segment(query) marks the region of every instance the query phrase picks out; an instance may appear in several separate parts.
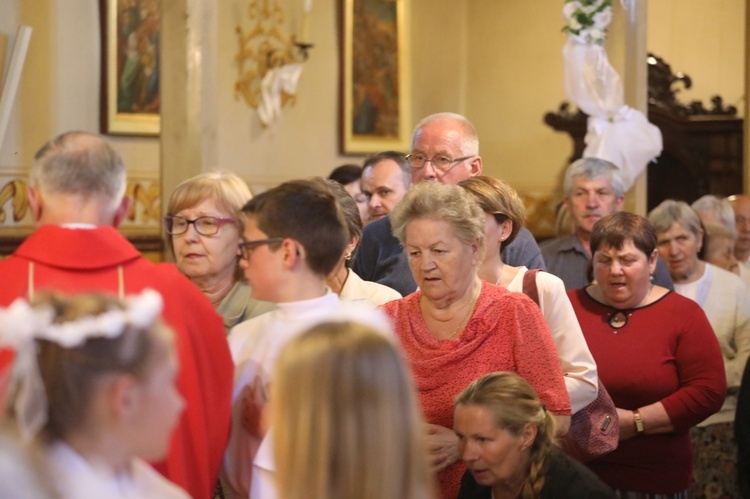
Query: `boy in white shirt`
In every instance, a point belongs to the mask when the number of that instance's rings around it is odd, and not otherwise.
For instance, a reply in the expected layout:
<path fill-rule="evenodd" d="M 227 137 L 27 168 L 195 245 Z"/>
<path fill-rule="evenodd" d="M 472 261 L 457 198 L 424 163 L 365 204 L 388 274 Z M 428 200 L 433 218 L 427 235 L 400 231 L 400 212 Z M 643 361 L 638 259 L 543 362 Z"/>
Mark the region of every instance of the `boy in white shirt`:
<path fill-rule="evenodd" d="M 290 340 L 320 322 L 334 320 L 353 320 L 366 323 L 385 332 L 391 331 L 385 315 L 361 304 L 341 302 L 336 294 L 326 287 L 326 278 L 343 254 L 348 240 L 345 220 L 333 194 L 325 187 L 313 181 L 299 180 L 284 183 L 253 198 L 242 208 L 247 217 L 247 223 L 240 246 L 241 256 L 240 264 L 248 279 L 254 299 L 276 302 L 277 308 L 273 311 L 237 325 L 229 334 L 230 348 L 236 368 L 233 396 L 232 429 L 222 472 L 222 485 L 226 498 L 276 498 L 273 459 L 261 420 L 275 363 L 281 349 Z"/>

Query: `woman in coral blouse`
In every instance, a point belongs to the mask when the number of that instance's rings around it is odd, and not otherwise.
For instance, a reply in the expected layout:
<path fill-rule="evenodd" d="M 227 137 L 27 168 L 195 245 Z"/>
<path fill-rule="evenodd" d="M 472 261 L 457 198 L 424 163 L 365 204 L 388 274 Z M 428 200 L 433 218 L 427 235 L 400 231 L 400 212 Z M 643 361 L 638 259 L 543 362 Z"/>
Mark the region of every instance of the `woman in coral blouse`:
<path fill-rule="evenodd" d="M 603 218 L 594 225 L 590 244 L 595 282 L 585 288 L 568 292 L 590 350 L 596 360 L 599 375 L 617 408 L 620 427 L 620 441 L 617 450 L 587 464 L 606 484 L 618 491 L 618 496 L 636 499 L 657 496 L 666 499 L 687 499 L 692 479 L 693 451 L 688 430 L 720 409 L 726 395 L 726 382 L 720 347 L 705 314 L 695 302 L 651 283 L 657 257 L 655 229 L 645 218 L 631 213 L 619 212 Z"/>
<path fill-rule="evenodd" d="M 419 290 L 405 298 L 385 304 L 383 309 L 392 319 L 415 378 L 421 406 L 427 422 L 431 459 L 438 476 L 442 498 L 455 499 L 466 466 L 460 461 L 457 438 L 453 430 L 453 403 L 455 396 L 479 376 L 496 371 L 515 371 L 532 385 L 549 411 L 556 416 L 564 434 L 569 426 L 570 404 L 553 339 L 537 305 L 524 295 L 481 281 L 476 273 L 484 253 L 485 216 L 482 210 L 462 187 L 426 182 L 413 187 L 391 213 L 394 234 L 402 243 Z"/>

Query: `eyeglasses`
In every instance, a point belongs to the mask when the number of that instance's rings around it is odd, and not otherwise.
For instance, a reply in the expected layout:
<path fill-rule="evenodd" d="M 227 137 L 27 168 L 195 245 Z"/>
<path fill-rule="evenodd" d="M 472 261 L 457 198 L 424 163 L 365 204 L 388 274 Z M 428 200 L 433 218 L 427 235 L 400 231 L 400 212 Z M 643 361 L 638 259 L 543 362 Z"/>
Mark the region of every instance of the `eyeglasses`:
<path fill-rule="evenodd" d="M 236 219 L 206 216 L 201 217 L 191 220 L 183 217 L 167 215 L 163 217 L 164 228 L 167 234 L 172 235 L 179 235 L 187 232 L 189 225 L 193 224 L 195 229 L 198 234 L 206 236 L 211 236 L 217 234 L 221 226 L 231 223 L 236 223 Z"/>
<path fill-rule="evenodd" d="M 424 168 L 427 162 L 432 163 L 433 167 L 436 169 L 446 173 L 456 165 L 461 162 L 473 157 L 475 155 L 471 155 L 455 159 L 441 155 L 436 155 L 431 158 L 427 158 L 424 154 L 418 153 L 413 153 L 406 156 L 406 159 L 412 168 L 418 170 Z"/>
<path fill-rule="evenodd" d="M 248 260 L 253 250 L 261 245 L 270 244 L 268 245 L 281 243 L 285 239 L 281 237 L 275 237 L 271 238 L 251 241 L 244 241 L 239 243 L 239 248 L 241 252 L 243 259 Z"/>

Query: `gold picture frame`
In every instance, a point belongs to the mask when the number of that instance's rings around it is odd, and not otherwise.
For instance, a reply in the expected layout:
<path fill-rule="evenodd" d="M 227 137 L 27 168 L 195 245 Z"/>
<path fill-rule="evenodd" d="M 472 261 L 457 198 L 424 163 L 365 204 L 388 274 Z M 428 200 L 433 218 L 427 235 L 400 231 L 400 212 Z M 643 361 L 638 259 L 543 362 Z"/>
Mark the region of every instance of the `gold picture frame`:
<path fill-rule="evenodd" d="M 408 14 L 408 2 L 404 0 L 343 0 L 343 9 L 341 111 L 341 153 L 351 155 L 371 154 L 387 150 L 408 151 L 411 131 L 411 112 L 409 47 L 407 30 Z"/>
<path fill-rule="evenodd" d="M 113 135 L 155 136 L 160 134 L 160 91 L 159 70 L 160 58 L 161 0 L 100 0 L 101 42 L 102 55 L 101 128 L 102 133 Z"/>

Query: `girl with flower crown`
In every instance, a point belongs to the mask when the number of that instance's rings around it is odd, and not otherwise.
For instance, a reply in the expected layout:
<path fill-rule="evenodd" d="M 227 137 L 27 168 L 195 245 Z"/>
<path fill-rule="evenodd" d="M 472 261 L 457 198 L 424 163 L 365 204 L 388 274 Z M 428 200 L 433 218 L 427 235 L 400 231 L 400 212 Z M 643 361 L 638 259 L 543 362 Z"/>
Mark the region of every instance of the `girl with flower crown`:
<path fill-rule="evenodd" d="M 53 294 L 40 295 L 31 304 L 19 299 L 6 309 L 0 309 L 0 346 L 10 346 L 16 351 L 4 412 L 17 426 L 22 438 L 26 440 L 38 439 L 43 443 L 55 482 L 63 498 L 97 497 L 119 499 L 152 497 L 181 499 L 189 497 L 183 490 L 166 480 L 141 459 L 156 461 L 165 457 L 171 432 L 185 404 L 175 386 L 177 367 L 171 331 L 158 318 L 162 305 L 162 297 L 154 290 L 147 290 L 122 302 L 103 295 L 92 294 L 69 297 Z"/>

